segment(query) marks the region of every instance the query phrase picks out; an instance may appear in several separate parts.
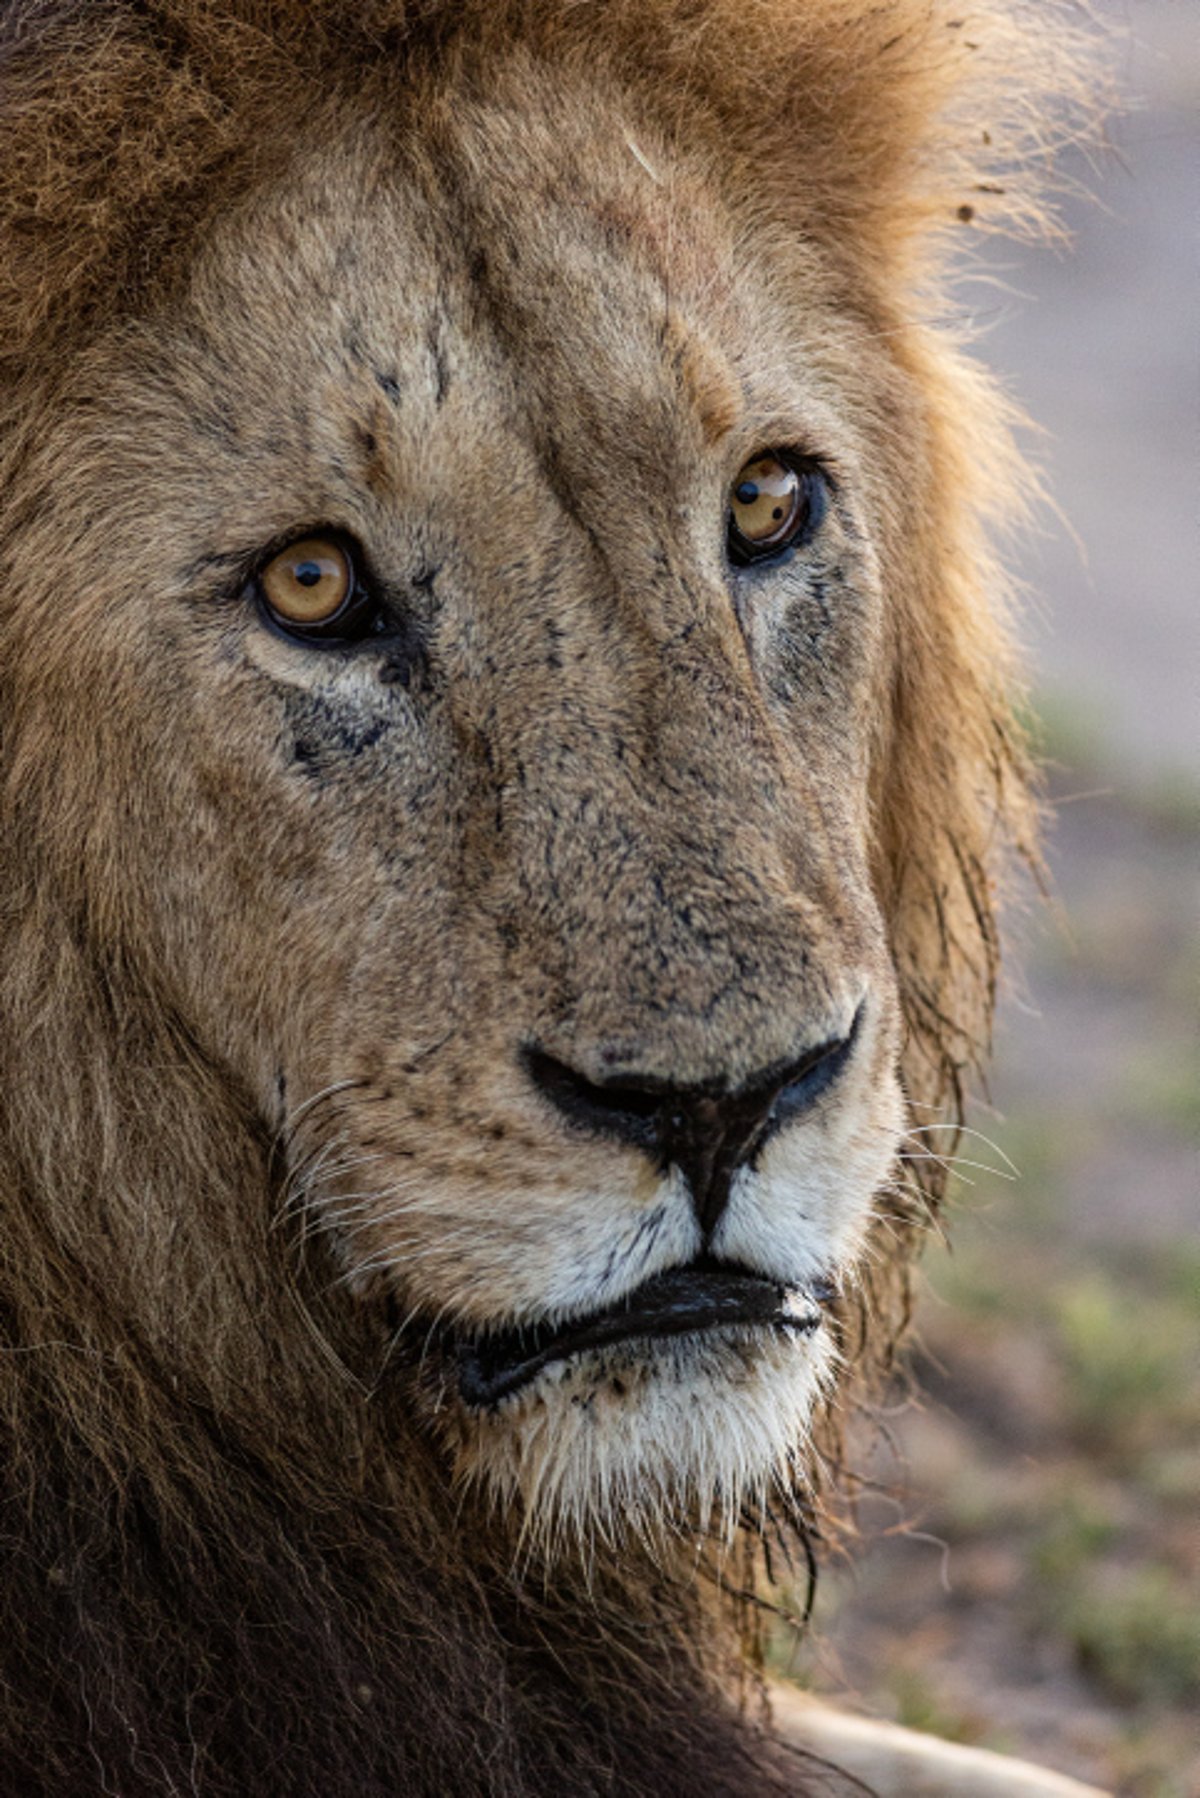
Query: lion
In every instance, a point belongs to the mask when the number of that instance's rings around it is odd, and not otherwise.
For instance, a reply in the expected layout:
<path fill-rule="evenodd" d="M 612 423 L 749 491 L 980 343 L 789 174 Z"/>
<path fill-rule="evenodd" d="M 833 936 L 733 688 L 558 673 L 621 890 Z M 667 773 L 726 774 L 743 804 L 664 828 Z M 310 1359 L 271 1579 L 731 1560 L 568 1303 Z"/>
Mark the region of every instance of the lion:
<path fill-rule="evenodd" d="M 1081 93 L 1077 45 L 1047 13 L 872 0 L 11 0 L 0 13 L 3 858 L 0 1353 L 6 1548 L 0 1656 L 0 1789 L 12 1794 L 413 1796 L 857 1791 L 854 1748 L 772 1705 L 760 1666 L 773 1570 L 831 1526 L 846 1410 L 885 1375 L 907 1313 L 911 1256 L 939 1205 L 944 1156 L 897 1162 L 904 1142 L 947 1147 L 987 1045 L 1004 869 L 1036 854 L 1036 808 L 996 535 L 1031 492 L 1004 403 L 947 323 L 947 264 L 964 235 L 1036 222 L 1038 178 L 1026 150 L 1075 128 L 1050 96 Z M 890 1774 L 874 1738 L 881 1791 L 1066 1789 L 904 1745 Z"/>

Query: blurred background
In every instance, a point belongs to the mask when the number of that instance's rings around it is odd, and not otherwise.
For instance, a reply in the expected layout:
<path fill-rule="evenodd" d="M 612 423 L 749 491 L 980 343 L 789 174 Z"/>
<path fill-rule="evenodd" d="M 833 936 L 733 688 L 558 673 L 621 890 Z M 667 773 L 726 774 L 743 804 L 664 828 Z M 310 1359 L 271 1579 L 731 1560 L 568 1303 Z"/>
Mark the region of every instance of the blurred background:
<path fill-rule="evenodd" d="M 1106 7 L 1127 112 L 1110 125 L 1111 152 L 1068 167 L 1082 194 L 1063 206 L 1071 250 L 992 248 L 986 259 L 1003 284 L 970 289 L 983 355 L 1046 434 L 1031 444 L 1062 514 L 1028 550 L 1022 571 L 1031 593 L 1025 628 L 1056 816 L 1048 846 L 1056 902 L 1030 916 L 998 1024 L 995 1076 L 964 1143 L 949 1218 L 951 1249 L 932 1241 L 924 1258 L 912 1395 L 901 1394 L 858 1434 L 856 1459 L 885 1489 L 861 1505 L 859 1552 L 822 1572 L 812 1636 L 779 1635 L 778 1665 L 845 1704 L 959 1740 L 1014 1751 L 1132 1798 L 1200 1798 L 1200 527 L 1200 0 L 1131 0 Z"/>

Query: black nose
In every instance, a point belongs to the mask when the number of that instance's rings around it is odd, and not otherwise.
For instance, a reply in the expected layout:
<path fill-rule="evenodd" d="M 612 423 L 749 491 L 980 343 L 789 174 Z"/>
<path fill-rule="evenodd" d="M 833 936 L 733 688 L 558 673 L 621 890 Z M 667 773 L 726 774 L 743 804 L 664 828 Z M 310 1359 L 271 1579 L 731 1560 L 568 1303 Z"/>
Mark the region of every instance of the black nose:
<path fill-rule="evenodd" d="M 861 1007 L 846 1035 L 818 1043 L 796 1059 L 769 1068 L 730 1092 L 719 1081 L 680 1087 L 658 1077 L 618 1077 L 602 1083 L 593 1082 L 562 1061 L 531 1045 L 524 1052 L 525 1067 L 537 1088 L 574 1126 L 644 1149 L 663 1169 L 675 1164 L 686 1178 L 698 1219 L 707 1239 L 711 1235 L 728 1202 L 733 1173 L 752 1159 L 778 1127 L 804 1113 L 836 1081 L 850 1059 L 859 1026 Z"/>

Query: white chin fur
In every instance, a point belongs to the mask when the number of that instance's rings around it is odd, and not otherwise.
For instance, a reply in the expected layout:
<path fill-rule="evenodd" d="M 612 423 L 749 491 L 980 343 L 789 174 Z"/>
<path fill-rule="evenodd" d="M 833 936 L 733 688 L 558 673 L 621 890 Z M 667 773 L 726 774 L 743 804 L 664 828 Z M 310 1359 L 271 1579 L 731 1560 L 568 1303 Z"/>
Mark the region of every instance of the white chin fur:
<path fill-rule="evenodd" d="M 731 1537 L 745 1502 L 769 1499 L 771 1487 L 803 1461 L 814 1402 L 831 1380 L 835 1355 L 824 1327 L 805 1337 L 742 1326 L 684 1336 L 626 1342 L 549 1365 L 529 1386 L 486 1413 L 472 1414 L 459 1443 L 459 1477 L 484 1486 L 503 1507 L 520 1504 L 525 1538 L 546 1552 L 572 1538 L 620 1537 L 631 1530 L 649 1541 L 686 1528 L 714 1529 Z"/>

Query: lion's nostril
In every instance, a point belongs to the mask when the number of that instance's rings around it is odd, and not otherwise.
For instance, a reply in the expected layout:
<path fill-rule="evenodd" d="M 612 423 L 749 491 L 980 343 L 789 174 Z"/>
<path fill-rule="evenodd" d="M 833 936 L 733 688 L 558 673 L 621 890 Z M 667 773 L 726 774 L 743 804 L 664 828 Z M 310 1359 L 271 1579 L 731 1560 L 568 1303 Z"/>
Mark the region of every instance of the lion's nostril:
<path fill-rule="evenodd" d="M 861 1006 L 846 1035 L 821 1041 L 793 1060 L 768 1068 L 730 1092 L 720 1080 L 680 1087 L 657 1075 L 596 1082 L 539 1048 L 528 1046 L 522 1055 L 528 1076 L 545 1098 L 575 1127 L 634 1146 L 653 1156 L 662 1167 L 677 1165 L 687 1181 L 702 1230 L 710 1236 L 727 1204 L 733 1173 L 752 1158 L 772 1133 L 810 1108 L 834 1084 L 851 1058 L 862 1013 Z"/>
<path fill-rule="evenodd" d="M 527 1047 L 523 1054 L 525 1068 L 535 1086 L 569 1122 L 594 1134 L 606 1135 L 654 1153 L 661 1144 L 664 1105 L 668 1090 L 662 1082 L 619 1080 L 597 1084 L 562 1061 L 537 1048 Z"/>
<path fill-rule="evenodd" d="M 816 1045 L 787 1070 L 783 1082 L 776 1091 L 767 1114 L 764 1137 L 810 1108 L 822 1094 L 836 1082 L 851 1058 L 859 1032 L 863 1009 L 861 1004 L 846 1035 Z"/>

